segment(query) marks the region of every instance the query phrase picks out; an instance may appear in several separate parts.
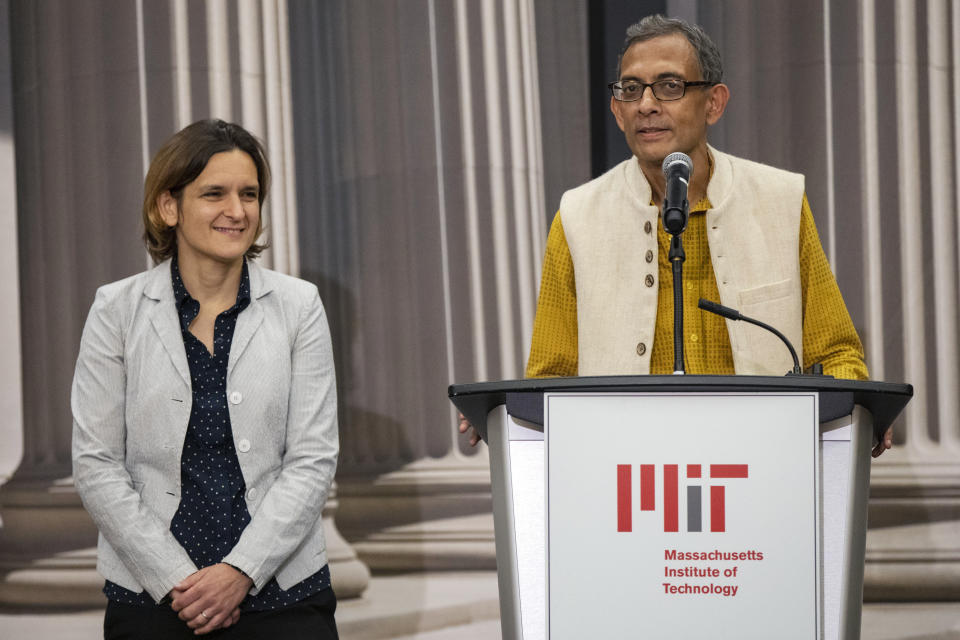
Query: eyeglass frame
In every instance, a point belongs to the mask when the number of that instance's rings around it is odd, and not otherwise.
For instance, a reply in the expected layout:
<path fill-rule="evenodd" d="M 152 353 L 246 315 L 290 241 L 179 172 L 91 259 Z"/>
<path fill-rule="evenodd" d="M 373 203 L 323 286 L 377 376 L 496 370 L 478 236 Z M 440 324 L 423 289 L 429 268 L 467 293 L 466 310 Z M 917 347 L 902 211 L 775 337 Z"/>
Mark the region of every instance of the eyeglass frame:
<path fill-rule="evenodd" d="M 612 82 L 607 85 L 614 99 L 620 102 L 634 102 L 642 100 L 647 88 L 650 88 L 654 99 L 660 102 L 668 102 L 680 100 L 686 95 L 687 87 L 714 86 L 720 83 L 709 81 L 688 81 L 677 78 L 664 78 L 650 83 L 646 83 L 633 79 L 627 81 L 642 85 L 641 93 L 634 100 L 625 100 L 621 98 L 617 98 L 615 90 L 616 85 L 621 85 L 625 81 L 621 80 Z M 681 95 L 675 98 L 664 99 L 659 97 L 654 86 L 665 82 L 679 82 L 683 84 L 683 91 Z M 622 85 L 620 88 L 622 92 Z"/>

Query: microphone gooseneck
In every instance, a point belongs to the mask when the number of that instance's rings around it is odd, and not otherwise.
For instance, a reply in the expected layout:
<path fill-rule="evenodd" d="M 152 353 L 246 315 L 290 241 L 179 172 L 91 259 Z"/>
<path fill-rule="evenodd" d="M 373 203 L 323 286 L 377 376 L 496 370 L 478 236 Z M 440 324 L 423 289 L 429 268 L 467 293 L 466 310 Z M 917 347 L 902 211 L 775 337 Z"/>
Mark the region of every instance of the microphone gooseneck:
<path fill-rule="evenodd" d="M 689 206 L 687 198 L 688 185 L 693 169 L 692 160 L 683 152 L 675 152 L 668 155 L 662 163 L 662 169 L 666 180 L 665 195 L 662 212 L 662 223 L 665 230 L 672 236 L 668 258 L 672 266 L 674 314 L 674 374 L 685 374 L 683 334 L 682 264 L 685 260 L 685 253 L 682 246 L 681 235 L 686 228 L 689 214 Z"/>
<path fill-rule="evenodd" d="M 728 319 L 736 321 L 743 321 L 763 328 L 773 333 L 781 339 L 788 348 L 794 363 L 793 371 L 787 374 L 801 375 L 802 371 L 797 354 L 793 346 L 787 337 L 774 327 L 755 319 L 742 315 L 739 311 L 711 301 L 700 298 L 697 306 L 701 309 Z"/>

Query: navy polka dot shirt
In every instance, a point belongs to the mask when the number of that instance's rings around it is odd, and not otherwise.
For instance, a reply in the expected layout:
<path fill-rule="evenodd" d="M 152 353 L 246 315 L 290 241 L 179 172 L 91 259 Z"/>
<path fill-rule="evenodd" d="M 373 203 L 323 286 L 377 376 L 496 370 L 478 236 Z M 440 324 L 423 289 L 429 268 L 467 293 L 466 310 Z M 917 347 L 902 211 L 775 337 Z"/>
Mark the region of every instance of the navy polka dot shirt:
<path fill-rule="evenodd" d="M 210 353 L 205 345 L 188 330 L 200 309 L 199 302 L 192 298 L 182 282 L 176 258 L 171 263 L 174 293 L 191 377 L 193 404 L 181 459 L 181 503 L 171 522 L 171 531 L 199 569 L 219 563 L 234 547 L 251 518 L 245 502 L 246 488 L 234 445 L 226 395 L 227 368 L 231 344 L 238 316 L 251 303 L 248 267 L 244 261 L 241 283 L 235 304 L 216 318 L 214 332 L 214 354 Z M 269 610 L 291 605 L 330 586 L 329 568 L 325 567 L 286 591 L 273 578 L 255 596 L 249 594 L 240 605 L 243 610 Z M 109 599 L 120 603 L 152 605 L 154 600 L 145 592 L 136 593 L 107 581 L 103 592 Z"/>

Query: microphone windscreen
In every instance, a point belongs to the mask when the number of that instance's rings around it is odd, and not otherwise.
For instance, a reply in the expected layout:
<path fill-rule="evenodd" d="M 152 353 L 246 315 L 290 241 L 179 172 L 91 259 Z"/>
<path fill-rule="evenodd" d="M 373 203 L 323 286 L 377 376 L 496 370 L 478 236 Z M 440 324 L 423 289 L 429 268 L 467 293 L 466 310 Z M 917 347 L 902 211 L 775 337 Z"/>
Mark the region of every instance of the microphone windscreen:
<path fill-rule="evenodd" d="M 689 180 L 693 170 L 693 166 L 692 161 L 687 154 L 680 152 L 675 152 L 668 155 L 663 161 L 662 168 L 664 174 L 667 178 L 672 171 L 680 170 L 684 179 Z"/>

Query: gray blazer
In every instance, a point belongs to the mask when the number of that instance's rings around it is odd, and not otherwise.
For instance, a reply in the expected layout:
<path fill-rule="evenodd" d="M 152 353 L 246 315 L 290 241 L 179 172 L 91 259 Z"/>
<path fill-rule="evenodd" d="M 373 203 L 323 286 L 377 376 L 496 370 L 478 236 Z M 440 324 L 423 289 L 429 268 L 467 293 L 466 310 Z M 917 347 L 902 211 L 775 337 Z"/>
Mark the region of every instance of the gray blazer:
<path fill-rule="evenodd" d="M 72 389 L 74 479 L 82 501 L 99 529 L 98 570 L 109 580 L 133 591 L 145 590 L 157 601 L 197 569 L 168 529 L 180 502 L 181 455 L 192 404 L 190 375 L 173 294 L 169 260 L 151 270 L 99 288 L 84 328 Z M 235 447 L 247 489 L 246 502 L 252 518 L 234 549 L 223 559 L 253 578 L 255 594 L 274 575 L 285 590 L 320 569 L 327 561 L 321 514 L 336 468 L 338 440 L 334 366 L 327 320 L 315 285 L 262 268 L 249 261 L 251 303 L 238 317 L 228 364 L 226 391 Z"/>

